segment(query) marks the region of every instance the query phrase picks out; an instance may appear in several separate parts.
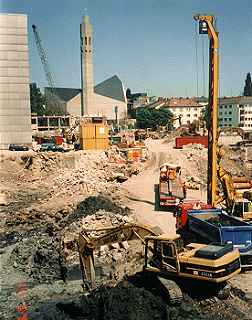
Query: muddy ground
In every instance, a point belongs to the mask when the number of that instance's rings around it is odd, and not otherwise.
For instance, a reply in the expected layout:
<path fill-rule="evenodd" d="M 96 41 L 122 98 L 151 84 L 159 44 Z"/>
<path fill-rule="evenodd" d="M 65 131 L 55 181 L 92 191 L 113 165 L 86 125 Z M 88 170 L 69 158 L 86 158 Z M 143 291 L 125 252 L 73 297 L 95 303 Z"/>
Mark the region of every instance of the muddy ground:
<path fill-rule="evenodd" d="M 252 319 L 251 301 L 247 287 L 238 285 L 244 281 L 241 274 L 233 284 L 231 299 L 222 301 L 213 296 L 209 296 L 202 292 L 184 290 L 185 300 L 180 307 L 168 305 L 165 297 L 160 296 L 153 286 L 147 286 L 133 276 L 142 269 L 143 247 L 137 243 L 129 248 L 116 248 L 97 258 L 97 272 L 101 286 L 89 295 L 83 291 L 77 251 L 73 249 L 72 253 L 66 259 L 62 251 L 61 241 L 65 238 L 74 238 L 82 228 L 95 228 L 107 226 L 116 226 L 126 222 L 140 221 L 146 223 L 151 221 L 160 226 L 169 225 L 169 230 L 174 230 L 174 221 L 172 216 L 162 212 L 156 212 L 153 208 L 153 179 L 156 177 L 158 162 L 152 161 L 146 166 L 146 170 L 136 176 L 143 168 L 142 164 L 137 168 L 133 164 L 110 163 L 104 154 L 73 153 L 66 154 L 37 154 L 14 157 L 9 155 L 1 158 L 1 192 L 7 196 L 7 203 L 0 208 L 0 230 L 1 284 L 0 309 L 2 319 L 16 319 L 23 314 L 29 319 L 175 319 Z M 153 149 L 151 141 L 149 148 L 159 163 L 163 156 L 157 145 Z M 123 186 L 116 178 L 122 174 L 130 178 Z M 246 282 L 251 281 L 252 273 L 246 273 Z M 165 146 L 160 143 L 162 154 L 168 152 Z M 152 173 L 145 181 L 143 186 L 142 178 L 147 173 Z"/>

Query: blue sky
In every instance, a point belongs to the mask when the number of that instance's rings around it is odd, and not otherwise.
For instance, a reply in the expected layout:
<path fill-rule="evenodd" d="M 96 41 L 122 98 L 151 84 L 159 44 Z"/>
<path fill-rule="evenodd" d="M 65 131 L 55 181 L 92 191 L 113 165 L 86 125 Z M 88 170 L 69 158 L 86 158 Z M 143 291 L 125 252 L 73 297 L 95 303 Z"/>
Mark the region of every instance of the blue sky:
<path fill-rule="evenodd" d="M 29 24 L 30 72 L 31 81 L 36 82 L 42 87 L 47 85 L 35 44 L 31 24 L 37 24 L 44 45 L 48 52 L 49 62 L 55 78 L 56 86 L 69 87 L 80 87 L 80 62 L 79 39 L 79 26 L 82 16 L 87 13 L 90 17 L 94 30 L 94 76 L 96 84 L 115 74 L 121 78 L 126 88 L 130 87 L 132 91 L 147 91 L 150 95 L 167 96 L 196 96 L 196 74 L 199 79 L 199 95 L 207 92 L 208 62 L 208 36 L 197 36 L 198 56 L 198 74 L 196 70 L 195 39 L 195 23 L 192 17 L 195 13 L 205 13 L 214 14 L 217 18 L 217 23 L 220 39 L 220 95 L 237 95 L 242 92 L 246 73 L 252 71 L 252 0 L 246 0 L 239 1 L 233 0 L 101 0 L 0 0 L 1 12 L 20 13 L 28 14 Z M 205 73 L 205 81 L 202 80 Z"/>

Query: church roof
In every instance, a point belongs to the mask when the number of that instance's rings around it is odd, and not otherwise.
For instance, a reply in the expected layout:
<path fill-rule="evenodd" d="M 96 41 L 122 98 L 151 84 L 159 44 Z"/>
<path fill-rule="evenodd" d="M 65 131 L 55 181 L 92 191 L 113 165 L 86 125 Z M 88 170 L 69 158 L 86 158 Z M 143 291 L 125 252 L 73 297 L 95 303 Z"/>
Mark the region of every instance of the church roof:
<path fill-rule="evenodd" d="M 55 90 L 54 91 L 58 98 L 59 98 L 63 101 L 66 102 L 70 100 L 76 96 L 81 92 L 81 89 L 69 88 L 61 88 L 57 87 L 53 89 Z M 45 87 L 45 93 L 46 95 L 49 90 L 50 92 L 50 88 L 49 87 Z"/>
<path fill-rule="evenodd" d="M 119 76 L 114 75 L 114 76 L 102 82 L 94 87 L 94 92 L 97 94 L 104 96 L 109 97 L 113 99 L 125 102 L 125 95 L 122 82 L 118 77 Z"/>
<path fill-rule="evenodd" d="M 119 76 L 114 75 L 114 76 L 102 82 L 94 87 L 94 92 L 97 94 L 121 101 L 126 102 L 126 100 L 122 82 L 118 77 Z M 80 93 L 81 93 L 81 89 L 69 88 L 60 88 L 56 87 L 55 90 L 56 95 L 63 101 L 65 102 L 69 101 Z M 45 90 L 45 94 L 47 94 L 50 89 L 50 88 L 46 87 Z"/>

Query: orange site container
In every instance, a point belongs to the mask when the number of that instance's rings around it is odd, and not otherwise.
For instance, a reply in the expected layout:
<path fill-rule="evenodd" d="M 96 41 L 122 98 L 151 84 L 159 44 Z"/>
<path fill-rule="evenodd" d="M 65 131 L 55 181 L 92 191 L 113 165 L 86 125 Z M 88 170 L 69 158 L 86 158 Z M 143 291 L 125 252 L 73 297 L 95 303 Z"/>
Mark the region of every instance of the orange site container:
<path fill-rule="evenodd" d="M 106 124 L 102 123 L 85 123 L 80 126 L 80 143 L 81 149 L 88 150 L 105 150 L 108 148 L 109 144 L 109 130 Z"/>

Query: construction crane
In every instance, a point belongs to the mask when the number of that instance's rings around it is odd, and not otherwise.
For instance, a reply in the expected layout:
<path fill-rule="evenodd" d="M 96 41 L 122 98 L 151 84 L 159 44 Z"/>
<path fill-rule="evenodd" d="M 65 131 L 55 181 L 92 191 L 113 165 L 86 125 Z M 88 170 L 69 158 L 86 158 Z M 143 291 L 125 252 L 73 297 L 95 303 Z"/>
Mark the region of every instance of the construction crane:
<path fill-rule="evenodd" d="M 56 93 L 55 88 L 55 84 L 52 73 L 49 66 L 48 57 L 45 48 L 43 47 L 41 38 L 36 25 L 32 25 L 32 27 L 34 35 L 37 48 L 40 58 L 45 74 L 51 95 L 50 99 L 52 100 L 53 104 L 57 107 L 58 111 L 61 109 L 61 102 Z"/>

